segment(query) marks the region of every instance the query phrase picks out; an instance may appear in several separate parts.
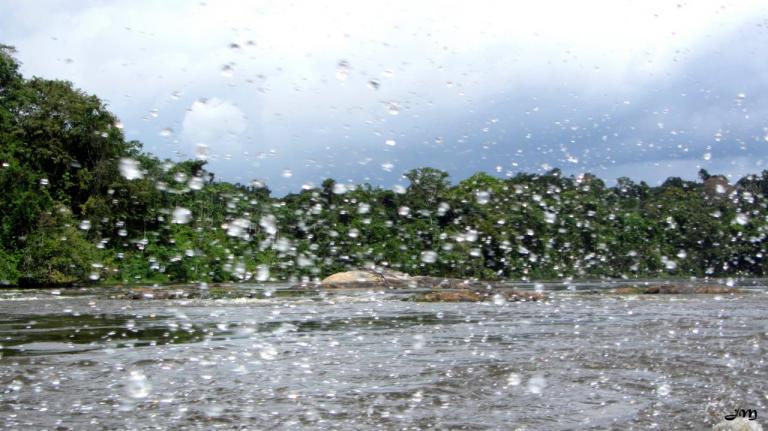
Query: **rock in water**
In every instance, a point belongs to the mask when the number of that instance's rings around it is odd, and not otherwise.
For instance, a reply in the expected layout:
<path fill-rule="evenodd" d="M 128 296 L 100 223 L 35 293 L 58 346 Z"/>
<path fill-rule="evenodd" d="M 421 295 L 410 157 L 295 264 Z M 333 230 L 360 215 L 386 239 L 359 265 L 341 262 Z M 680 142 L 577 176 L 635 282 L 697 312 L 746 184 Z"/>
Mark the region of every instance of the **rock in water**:
<path fill-rule="evenodd" d="M 406 287 L 413 281 L 412 277 L 406 274 L 395 271 L 385 270 L 381 271 L 373 270 L 354 270 L 352 271 L 342 272 L 331 275 L 321 281 L 321 286 L 328 288 L 360 288 L 383 287 Z"/>
<path fill-rule="evenodd" d="M 763 427 L 755 421 L 751 421 L 741 417 L 738 417 L 733 420 L 727 421 L 723 421 L 717 424 L 713 427 L 713 431 L 763 431 Z"/>
<path fill-rule="evenodd" d="M 374 272 L 354 270 L 355 271 L 351 271 L 336 273 L 331 275 L 322 280 L 321 284 L 353 283 L 374 282 L 380 282 L 384 279 Z"/>

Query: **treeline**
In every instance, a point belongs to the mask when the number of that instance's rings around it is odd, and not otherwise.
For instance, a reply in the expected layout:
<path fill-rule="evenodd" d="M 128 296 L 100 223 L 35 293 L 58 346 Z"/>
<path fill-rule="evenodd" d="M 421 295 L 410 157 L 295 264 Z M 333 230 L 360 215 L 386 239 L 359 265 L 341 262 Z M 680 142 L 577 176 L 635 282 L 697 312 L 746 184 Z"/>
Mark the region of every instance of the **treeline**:
<path fill-rule="evenodd" d="M 657 188 L 622 177 L 612 188 L 593 175 L 566 176 L 556 169 L 544 174 L 521 174 L 503 180 L 481 172 L 452 186 L 447 173 L 427 167 L 405 173 L 410 185 L 393 190 L 323 181 L 322 186 L 279 198 L 271 197 L 269 189 L 258 181 L 245 185 L 217 181 L 200 160 L 173 163 L 142 152 L 140 143 L 125 140 L 120 123 L 97 97 L 80 92 L 67 82 L 21 77 L 11 47 L 1 46 L 0 61 L 0 285 L 61 285 L 88 283 L 261 281 L 276 280 L 309 281 L 349 267 L 385 266 L 413 274 L 458 277 L 532 279 L 574 277 L 763 276 L 768 269 L 764 256 L 766 251 L 768 172 L 743 178 L 731 186 L 726 178 L 700 171 L 700 182 L 671 178 Z"/>

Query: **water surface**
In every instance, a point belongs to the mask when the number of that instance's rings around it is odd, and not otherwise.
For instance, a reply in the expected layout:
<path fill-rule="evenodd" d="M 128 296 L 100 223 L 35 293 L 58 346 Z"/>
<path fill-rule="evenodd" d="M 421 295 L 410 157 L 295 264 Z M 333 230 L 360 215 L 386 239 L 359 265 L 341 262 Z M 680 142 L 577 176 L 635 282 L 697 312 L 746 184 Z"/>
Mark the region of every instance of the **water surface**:
<path fill-rule="evenodd" d="M 126 300 L 114 289 L 0 291 L 0 423 L 6 429 L 485 429 L 558 430 L 575 429 L 701 429 L 710 427 L 736 408 L 751 408 L 768 415 L 768 367 L 765 362 L 768 333 L 768 297 L 760 281 L 750 283 L 748 293 L 729 295 L 613 295 L 602 292 L 609 284 L 546 285 L 552 298 L 547 302 L 419 303 L 404 301 L 403 293 L 363 291 L 306 292 L 286 291 L 284 286 L 243 286 L 244 296 L 225 299 Z"/>

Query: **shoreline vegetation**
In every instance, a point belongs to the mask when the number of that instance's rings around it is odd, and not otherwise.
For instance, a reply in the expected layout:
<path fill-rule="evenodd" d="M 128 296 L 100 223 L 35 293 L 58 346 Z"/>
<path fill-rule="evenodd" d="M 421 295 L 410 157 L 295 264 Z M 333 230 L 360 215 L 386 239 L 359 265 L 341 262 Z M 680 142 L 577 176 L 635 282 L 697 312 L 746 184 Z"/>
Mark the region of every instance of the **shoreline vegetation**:
<path fill-rule="evenodd" d="M 263 180 L 238 185 L 218 180 L 201 159 L 171 162 L 142 151 L 141 142 L 125 140 L 122 124 L 96 96 L 85 94 L 69 82 L 22 77 L 11 47 L 0 45 L 0 222 L 0 286 L 51 286 L 189 283 L 286 282 L 294 284 L 318 284 L 325 276 L 356 268 L 385 268 L 419 277 L 462 280 L 625 279 L 669 278 L 764 277 L 768 271 L 766 259 L 768 170 L 730 182 L 728 178 L 701 170 L 697 182 L 674 177 L 655 187 L 623 177 L 612 187 L 591 173 L 567 176 L 558 169 L 499 178 L 481 172 L 452 185 L 447 172 L 427 167 L 403 173 L 409 186 L 386 189 L 367 184 L 355 185 L 329 180 L 283 197 L 273 197 Z"/>

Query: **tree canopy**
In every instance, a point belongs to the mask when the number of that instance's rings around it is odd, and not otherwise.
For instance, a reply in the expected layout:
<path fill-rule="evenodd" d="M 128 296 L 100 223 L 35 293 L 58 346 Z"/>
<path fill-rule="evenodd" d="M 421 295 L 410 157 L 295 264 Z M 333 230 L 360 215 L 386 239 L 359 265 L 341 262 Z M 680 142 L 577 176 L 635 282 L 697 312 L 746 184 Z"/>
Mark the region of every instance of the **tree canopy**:
<path fill-rule="evenodd" d="M 425 166 L 404 173 L 408 188 L 392 190 L 367 185 L 353 186 L 327 179 L 319 186 L 276 199 L 261 180 L 244 185 L 217 180 L 204 161 L 192 160 L 174 163 L 143 152 L 140 142 L 126 140 L 116 118 L 98 97 L 81 92 L 69 82 L 22 77 L 11 47 L 0 46 L 0 261 L 0 284 L 63 285 L 77 283 L 179 282 L 309 280 L 352 267 L 385 266 L 414 274 L 460 277 L 533 279 L 575 277 L 764 276 L 768 270 L 766 259 L 768 170 L 730 183 L 725 176 L 699 171 L 699 181 L 670 178 L 657 188 L 622 176 L 612 188 L 591 173 L 570 177 L 555 169 L 543 174 L 523 173 L 504 179 L 481 172 L 452 184 L 447 172 Z"/>

